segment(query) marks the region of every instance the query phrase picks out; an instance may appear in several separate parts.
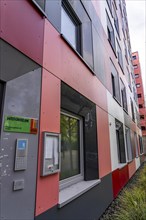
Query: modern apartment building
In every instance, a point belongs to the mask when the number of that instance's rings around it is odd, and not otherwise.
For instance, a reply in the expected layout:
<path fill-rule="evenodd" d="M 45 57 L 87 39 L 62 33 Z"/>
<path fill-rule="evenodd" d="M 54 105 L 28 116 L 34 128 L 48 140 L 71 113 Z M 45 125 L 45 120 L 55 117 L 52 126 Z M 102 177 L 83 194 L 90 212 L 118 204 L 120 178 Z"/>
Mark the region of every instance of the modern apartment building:
<path fill-rule="evenodd" d="M 74 0 L 20 0 L 2 0 L 0 4 L 0 129 L 0 142 L 0 166 L 1 170 L 0 189 L 1 200 L 0 207 L 0 219 L 18 220 L 88 220 L 99 219 L 102 214 L 140 166 L 144 159 L 142 141 L 142 135 L 139 122 L 136 90 L 131 55 L 131 50 L 125 1 L 117 0 L 94 1 Z"/>
<path fill-rule="evenodd" d="M 144 92 L 142 77 L 141 68 L 140 63 L 139 56 L 138 52 L 133 52 L 132 55 L 134 71 L 135 76 L 135 80 L 137 91 L 137 95 L 139 108 L 140 118 L 140 124 L 142 132 L 144 149 L 144 150 L 146 154 L 146 106 Z"/>

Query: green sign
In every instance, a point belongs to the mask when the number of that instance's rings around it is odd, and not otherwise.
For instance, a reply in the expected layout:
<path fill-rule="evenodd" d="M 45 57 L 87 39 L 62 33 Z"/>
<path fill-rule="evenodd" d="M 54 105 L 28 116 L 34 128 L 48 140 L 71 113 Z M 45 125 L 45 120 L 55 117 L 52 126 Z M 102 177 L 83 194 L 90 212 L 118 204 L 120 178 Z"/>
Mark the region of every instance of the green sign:
<path fill-rule="evenodd" d="M 4 125 L 4 131 L 11 132 L 27 133 L 30 133 L 31 121 L 31 119 L 27 118 L 20 117 L 14 116 L 5 116 Z"/>

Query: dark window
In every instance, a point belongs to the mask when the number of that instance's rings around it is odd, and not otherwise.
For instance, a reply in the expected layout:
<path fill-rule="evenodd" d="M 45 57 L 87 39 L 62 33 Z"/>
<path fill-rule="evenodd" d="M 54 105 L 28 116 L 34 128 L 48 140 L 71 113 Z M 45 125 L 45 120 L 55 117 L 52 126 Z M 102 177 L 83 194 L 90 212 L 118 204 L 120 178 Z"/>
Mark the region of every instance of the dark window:
<path fill-rule="evenodd" d="M 111 77 L 112 87 L 113 97 L 119 102 L 121 102 L 120 94 L 120 90 L 119 79 L 118 73 L 114 65 L 110 59 L 111 65 Z"/>
<path fill-rule="evenodd" d="M 137 158 L 138 156 L 138 142 L 137 135 L 138 134 L 134 133 L 134 137 L 135 147 L 135 152 Z"/>
<path fill-rule="evenodd" d="M 137 69 L 138 67 L 138 65 L 133 65 L 134 69 Z"/>
<path fill-rule="evenodd" d="M 4 91 L 4 83 L 0 81 L 0 132 L 1 130 L 2 118 L 2 114 L 3 108 L 2 110 L 3 105 L 3 101 Z"/>
<path fill-rule="evenodd" d="M 143 108 L 143 105 L 141 104 L 139 104 L 139 108 Z"/>
<path fill-rule="evenodd" d="M 137 97 L 140 98 L 143 96 L 141 94 L 137 94 Z"/>
<path fill-rule="evenodd" d="M 125 150 L 124 137 L 123 128 L 123 124 L 120 122 L 116 120 L 115 122 L 116 130 L 117 147 L 118 151 L 118 155 L 119 163 L 125 163 L 126 161 Z"/>
<path fill-rule="evenodd" d="M 80 35 L 80 23 L 78 19 L 74 16 L 72 11 L 68 9 L 70 8 L 65 5 L 67 4 L 63 4 L 62 10 L 61 13 L 61 31 L 63 35 L 72 46 L 72 47 L 80 53 L 81 53 L 81 47 L 80 42 L 81 44 Z"/>
<path fill-rule="evenodd" d="M 140 83 L 137 83 L 136 86 L 138 89 L 140 87 Z"/>
<path fill-rule="evenodd" d="M 116 50 L 115 43 L 115 39 L 114 30 L 112 26 L 111 22 L 107 14 L 107 28 L 108 38 L 109 42 L 115 52 Z"/>
<path fill-rule="evenodd" d="M 132 59 L 135 60 L 136 60 L 136 56 L 132 56 Z"/>
<path fill-rule="evenodd" d="M 126 139 L 127 153 L 128 161 L 131 161 L 133 159 L 132 150 L 132 145 L 131 140 L 130 129 L 127 127 L 125 127 L 125 133 Z"/>
<path fill-rule="evenodd" d="M 140 154 L 144 153 L 143 152 L 143 145 L 142 138 L 143 137 L 139 136 L 139 142 L 140 150 Z"/>
<path fill-rule="evenodd" d="M 117 50 L 118 62 L 121 68 L 123 69 L 123 64 L 122 51 L 118 42 L 117 40 Z"/>
<path fill-rule="evenodd" d="M 128 111 L 127 102 L 126 89 L 122 81 L 121 82 L 121 92 L 122 102 L 123 110 L 124 108 L 127 112 Z"/>
<path fill-rule="evenodd" d="M 131 110 L 132 116 L 132 120 L 135 121 L 134 111 L 133 102 L 130 98 L 131 102 Z"/>
<path fill-rule="evenodd" d="M 146 127 L 145 126 L 141 126 L 141 130 L 144 130 L 142 131 L 146 130 Z"/>
<path fill-rule="evenodd" d="M 140 115 L 140 119 L 144 119 L 144 115 Z"/>
<path fill-rule="evenodd" d="M 135 74 L 135 78 L 138 78 L 139 76 L 139 74 Z"/>

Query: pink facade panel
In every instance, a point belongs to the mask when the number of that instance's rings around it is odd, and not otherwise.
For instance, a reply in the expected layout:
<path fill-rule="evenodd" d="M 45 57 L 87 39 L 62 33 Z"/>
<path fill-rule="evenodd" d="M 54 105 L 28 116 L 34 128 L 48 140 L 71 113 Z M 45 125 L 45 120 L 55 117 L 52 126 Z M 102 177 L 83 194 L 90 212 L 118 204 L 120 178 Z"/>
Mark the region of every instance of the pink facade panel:
<path fill-rule="evenodd" d="M 102 108 L 97 107 L 97 122 L 98 140 L 98 149 L 99 167 L 99 178 L 101 178 L 110 173 L 111 171 L 111 162 L 110 147 L 109 132 L 108 115 L 106 112 L 101 109 Z"/>
<path fill-rule="evenodd" d="M 131 178 L 136 171 L 136 167 L 135 160 L 134 160 L 128 164 L 129 180 Z"/>
<path fill-rule="evenodd" d="M 8 5 L 6 0 L 2 0 L 4 1 L 0 1 L 1 8 L 0 15 L 0 37 L 4 40 L 35 61 L 41 65 L 42 65 L 43 45 L 43 38 L 44 20 L 41 14 L 39 14 L 37 10 L 34 10 L 34 9 L 31 4 L 32 4 L 31 1 L 21 1 L 15 0 L 9 1 Z"/>
<path fill-rule="evenodd" d="M 107 110 L 107 102 L 106 89 L 100 81 L 92 73 L 84 63 L 79 57 L 71 48 L 61 37 L 59 33 L 55 30 L 51 24 L 46 20 L 45 25 L 45 29 L 44 52 L 44 60 L 43 64 L 44 66 L 47 70 L 55 75 L 70 86 L 89 99 L 106 110 Z M 54 44 L 51 43 L 53 40 Z"/>
<path fill-rule="evenodd" d="M 47 210 L 58 203 L 59 189 L 59 174 L 54 174 L 50 176 L 42 177 L 41 176 L 41 169 L 40 171 L 42 161 L 43 141 L 43 131 L 51 132 L 60 133 L 60 80 L 55 77 L 51 74 L 45 70 L 43 68 L 42 79 L 42 89 L 41 106 L 40 127 L 40 140 L 39 144 L 38 163 L 38 174 L 37 181 L 36 202 L 36 215 L 38 215 L 43 212 Z"/>

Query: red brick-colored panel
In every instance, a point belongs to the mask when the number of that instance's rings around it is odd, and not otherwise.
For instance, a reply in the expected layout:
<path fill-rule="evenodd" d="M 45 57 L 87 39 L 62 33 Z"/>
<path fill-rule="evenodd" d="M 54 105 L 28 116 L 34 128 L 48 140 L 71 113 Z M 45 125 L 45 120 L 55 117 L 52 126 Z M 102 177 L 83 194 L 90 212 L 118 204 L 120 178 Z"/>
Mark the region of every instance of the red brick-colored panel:
<path fill-rule="evenodd" d="M 45 24 L 44 49 L 44 56 L 43 65 L 47 70 L 55 75 L 74 89 L 95 103 L 100 106 L 107 111 L 107 99 L 106 90 L 105 88 L 99 80 L 93 74 L 89 69 L 79 57 L 71 48 L 61 37 L 60 35 L 48 21 L 46 19 Z M 54 42 L 53 44 L 50 42 Z"/>
<path fill-rule="evenodd" d="M 40 127 L 40 140 L 39 144 L 38 163 L 38 172 L 37 181 L 36 202 L 36 215 L 38 215 L 47 210 L 58 203 L 59 191 L 59 174 L 54 174 L 50 176 L 43 177 L 39 176 L 41 175 L 42 158 L 43 146 L 43 131 L 53 132 L 60 133 L 60 80 L 55 77 L 51 74 L 45 70 L 43 68 L 42 79 L 42 85 L 41 106 Z"/>
<path fill-rule="evenodd" d="M 130 179 L 136 171 L 136 167 L 135 160 L 132 161 L 132 162 L 128 164 L 129 178 Z"/>
<path fill-rule="evenodd" d="M 119 193 L 121 188 L 120 181 L 119 173 L 119 169 L 118 169 L 112 172 L 113 189 L 113 193 L 115 195 L 113 195 L 115 199 L 117 197 L 118 193 Z"/>
<path fill-rule="evenodd" d="M 112 174 L 113 188 L 114 198 L 116 198 L 121 189 L 125 186 L 129 179 L 128 170 L 128 165 L 124 166 L 123 168 L 115 170 L 115 172 L 114 170 Z"/>
<path fill-rule="evenodd" d="M 97 125 L 98 143 L 98 149 L 99 167 L 99 177 L 101 178 L 110 173 L 111 171 L 111 162 L 110 147 L 109 132 L 108 115 L 106 112 L 101 109 L 102 108 L 97 107 Z"/>
<path fill-rule="evenodd" d="M 20 0 L 2 0 L 4 1 L 0 1 L 1 6 L 0 17 L 0 37 L 29 57 L 37 62 L 37 63 L 42 64 L 43 46 L 43 37 L 44 21 L 43 17 L 39 14 L 34 5 L 28 1 L 24 0 L 18 1 Z"/>

